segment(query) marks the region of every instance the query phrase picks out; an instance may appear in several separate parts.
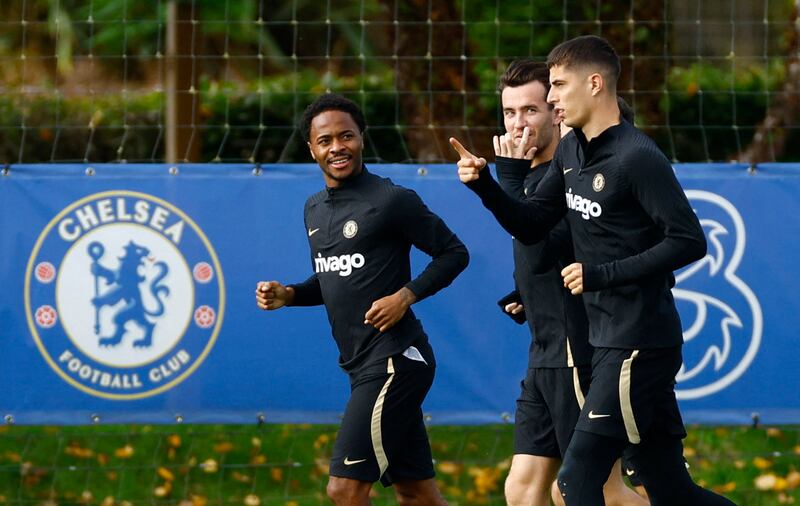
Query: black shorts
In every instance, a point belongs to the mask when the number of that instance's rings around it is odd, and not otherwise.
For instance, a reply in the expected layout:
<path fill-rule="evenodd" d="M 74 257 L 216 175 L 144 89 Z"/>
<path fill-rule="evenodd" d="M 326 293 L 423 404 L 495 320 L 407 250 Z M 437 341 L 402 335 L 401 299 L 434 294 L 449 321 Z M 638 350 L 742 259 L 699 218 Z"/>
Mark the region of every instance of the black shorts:
<path fill-rule="evenodd" d="M 563 368 L 529 368 L 526 377 L 521 384 L 521 394 L 517 402 L 517 408 L 515 416 L 514 453 L 554 458 L 562 458 L 567 448 L 579 416 L 590 381 L 590 369 L 586 367 L 567 367 Z"/>
<path fill-rule="evenodd" d="M 330 475 L 372 483 L 380 480 L 385 487 L 397 481 L 433 479 L 434 473 L 430 446 L 423 418 L 421 405 L 433 381 L 435 369 L 432 351 L 427 344 L 409 348 L 405 353 L 381 360 L 367 367 L 351 380 L 351 395 L 334 445 L 330 466 Z"/>
<path fill-rule="evenodd" d="M 682 437 L 686 435 L 674 391 L 675 377 L 682 363 L 681 350 L 679 346 L 670 348 L 635 350 L 604 348 L 596 348 L 593 355 L 591 388 L 586 398 L 576 429 L 588 432 L 627 440 L 635 445 L 651 434 L 658 436 L 668 435 Z"/>

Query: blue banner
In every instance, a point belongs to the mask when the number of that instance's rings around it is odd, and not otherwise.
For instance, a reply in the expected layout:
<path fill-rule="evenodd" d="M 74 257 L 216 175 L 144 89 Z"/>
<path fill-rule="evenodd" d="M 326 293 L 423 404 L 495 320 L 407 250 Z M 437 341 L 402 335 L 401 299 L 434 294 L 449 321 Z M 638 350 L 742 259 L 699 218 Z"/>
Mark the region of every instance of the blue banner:
<path fill-rule="evenodd" d="M 271 165 L 255 170 L 252 165 L 81 165 L 16 165 L 0 178 L 0 389 L 0 416 L 20 424 L 155 423 L 338 422 L 349 391 L 347 377 L 337 368 L 337 351 L 322 307 L 263 312 L 255 306 L 254 291 L 257 280 L 303 281 L 312 272 L 302 214 L 304 199 L 324 186 L 317 165 Z M 684 324 L 684 361 L 676 388 L 687 423 L 749 423 L 756 412 L 764 423 L 800 423 L 800 361 L 796 352 L 795 329 L 800 328 L 800 300 L 794 296 L 800 275 L 794 252 L 800 250 L 800 167 L 768 163 L 753 170 L 738 164 L 676 165 L 676 171 L 707 235 L 708 256 L 677 273 L 674 293 Z M 471 265 L 448 289 L 414 306 L 438 356 L 437 378 L 424 406 L 433 423 L 497 423 L 511 418 L 527 361 L 528 330 L 502 315 L 495 301 L 513 288 L 511 242 L 474 195 L 458 182 L 453 165 L 375 165 L 370 169 L 418 192 L 431 209 L 442 217 L 471 250 Z M 412 264 L 418 273 L 428 258 L 415 250 Z"/>

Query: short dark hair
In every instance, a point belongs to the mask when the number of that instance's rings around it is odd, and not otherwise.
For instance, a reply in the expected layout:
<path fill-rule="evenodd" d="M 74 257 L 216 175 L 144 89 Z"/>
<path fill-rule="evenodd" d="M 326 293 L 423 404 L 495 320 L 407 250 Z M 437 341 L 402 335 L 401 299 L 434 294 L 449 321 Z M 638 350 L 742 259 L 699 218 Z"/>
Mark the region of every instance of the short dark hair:
<path fill-rule="evenodd" d="M 631 124 L 633 124 L 635 119 L 635 114 L 633 110 L 627 102 L 621 96 L 617 95 L 617 101 L 620 112 L 621 117 L 626 121 Z"/>
<path fill-rule="evenodd" d="M 364 132 L 366 125 L 363 113 L 357 104 L 341 95 L 328 93 L 320 96 L 305 108 L 300 123 L 300 132 L 304 140 L 308 143 L 310 135 L 311 122 L 315 117 L 324 112 L 333 110 L 348 113 L 352 118 L 358 127 L 360 134 Z"/>
<path fill-rule="evenodd" d="M 519 59 L 512 62 L 501 76 L 498 82 L 498 91 L 502 92 L 507 87 L 518 87 L 536 81 L 540 82 L 544 86 L 546 98 L 550 90 L 549 69 L 545 63 L 536 61 L 529 59 Z M 549 104 L 552 110 L 553 105 Z"/>
<path fill-rule="evenodd" d="M 505 87 L 516 87 L 524 85 L 537 80 L 545 86 L 546 91 L 549 91 L 550 86 L 549 77 L 549 68 L 545 63 L 536 61 L 529 59 L 521 59 L 512 61 L 500 78 L 498 84 L 498 91 L 502 91 Z"/>
<path fill-rule="evenodd" d="M 552 49 L 547 58 L 547 65 L 549 69 L 555 66 L 571 67 L 588 66 L 598 66 L 602 69 L 605 79 L 609 81 L 615 91 L 620 72 L 620 61 L 616 52 L 607 40 L 593 35 L 587 35 L 574 38 L 564 42 Z"/>

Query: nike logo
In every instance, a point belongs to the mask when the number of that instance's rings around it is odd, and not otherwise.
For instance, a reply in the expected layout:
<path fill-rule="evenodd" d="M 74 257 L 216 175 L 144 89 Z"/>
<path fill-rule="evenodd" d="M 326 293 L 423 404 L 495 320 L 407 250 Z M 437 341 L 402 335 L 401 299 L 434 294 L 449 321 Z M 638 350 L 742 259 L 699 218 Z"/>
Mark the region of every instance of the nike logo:
<path fill-rule="evenodd" d="M 635 474 L 635 470 L 631 469 L 626 469 L 626 474 L 629 476 L 633 476 Z"/>
<path fill-rule="evenodd" d="M 573 170 L 573 168 L 566 168 L 568 169 L 563 169 L 563 174 L 565 175 L 569 172 Z"/>
<path fill-rule="evenodd" d="M 349 456 L 344 459 L 344 464 L 348 466 L 360 463 L 366 461 L 366 459 L 354 460 L 349 460 Z"/>
<path fill-rule="evenodd" d="M 592 409 L 588 414 L 589 419 L 593 419 L 609 417 L 612 415 L 608 414 L 594 414 Z"/>
<path fill-rule="evenodd" d="M 308 232 L 308 236 L 310 237 L 314 234 L 320 229 L 318 228 L 314 229 L 309 229 Z"/>

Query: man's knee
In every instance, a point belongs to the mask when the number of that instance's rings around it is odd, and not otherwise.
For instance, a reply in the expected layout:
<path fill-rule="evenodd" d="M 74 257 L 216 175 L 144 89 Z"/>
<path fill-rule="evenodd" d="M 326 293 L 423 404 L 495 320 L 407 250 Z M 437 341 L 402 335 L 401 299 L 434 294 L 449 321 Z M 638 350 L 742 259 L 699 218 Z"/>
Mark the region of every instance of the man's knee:
<path fill-rule="evenodd" d="M 337 505 L 354 505 L 367 504 L 371 484 L 356 480 L 331 476 L 329 479 L 326 489 L 327 495 L 332 502 Z"/>
<path fill-rule="evenodd" d="M 556 483 L 561 497 L 564 498 L 569 494 L 577 493 L 576 487 L 583 483 L 585 476 L 582 464 L 573 460 L 568 459 L 564 461 L 556 479 Z"/>
<path fill-rule="evenodd" d="M 562 496 L 567 504 L 589 504 L 602 503 L 603 487 L 615 462 L 621 454 L 626 443 L 624 441 L 581 431 L 575 431 L 557 478 L 557 483 Z"/>
<path fill-rule="evenodd" d="M 530 504 L 532 495 L 531 484 L 530 482 L 526 482 L 518 473 L 514 473 L 513 468 L 506 479 L 505 484 L 504 491 L 507 504 L 512 505 Z"/>
<path fill-rule="evenodd" d="M 533 505 L 547 504 L 551 486 L 555 479 L 560 464 L 560 460 L 554 458 L 523 454 L 514 454 L 509 474 L 505 482 L 505 497 L 509 505 Z"/>

